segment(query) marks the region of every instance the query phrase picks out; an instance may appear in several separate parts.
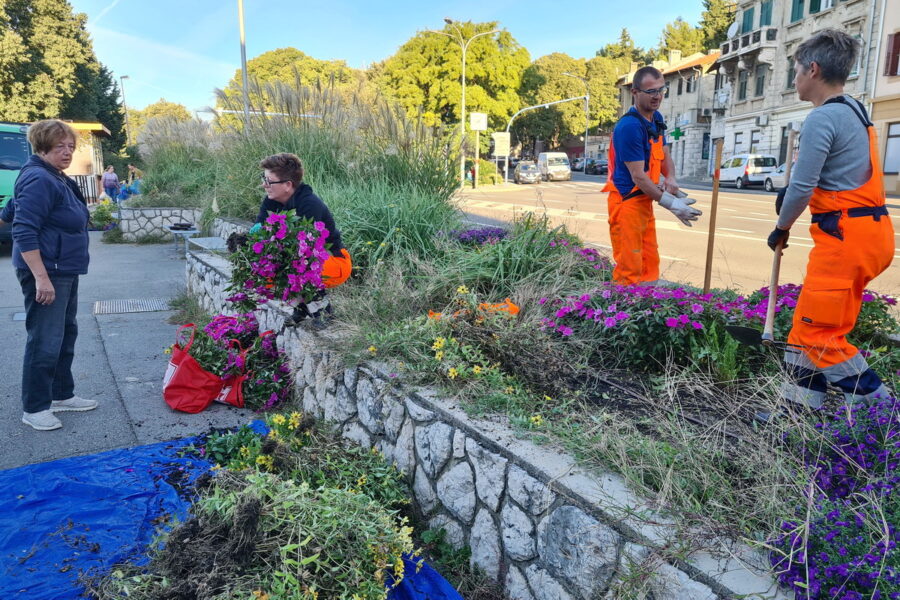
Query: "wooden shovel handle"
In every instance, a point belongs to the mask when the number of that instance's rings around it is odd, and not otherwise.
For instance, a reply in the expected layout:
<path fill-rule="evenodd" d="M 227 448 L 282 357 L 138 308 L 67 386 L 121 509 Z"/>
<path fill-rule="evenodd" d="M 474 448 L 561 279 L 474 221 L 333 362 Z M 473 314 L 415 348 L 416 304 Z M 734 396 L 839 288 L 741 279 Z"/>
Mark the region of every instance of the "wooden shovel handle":
<path fill-rule="evenodd" d="M 784 240 L 780 240 L 775 249 L 769 285 L 769 296 L 764 329 L 761 337 L 763 345 L 770 346 L 774 344 L 774 317 L 777 298 L 777 292 L 781 261 L 783 250 Z"/>

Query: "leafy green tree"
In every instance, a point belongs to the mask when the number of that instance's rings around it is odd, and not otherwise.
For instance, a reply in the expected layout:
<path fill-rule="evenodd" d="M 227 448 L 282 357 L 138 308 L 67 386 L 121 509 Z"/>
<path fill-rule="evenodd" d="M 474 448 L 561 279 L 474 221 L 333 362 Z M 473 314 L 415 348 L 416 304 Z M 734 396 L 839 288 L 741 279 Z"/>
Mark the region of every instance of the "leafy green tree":
<path fill-rule="evenodd" d="M 178 103 L 168 102 L 163 98 L 158 101 L 149 105 L 144 110 L 129 109 L 128 114 L 128 124 L 130 131 L 130 136 L 133 141 L 138 139 L 150 120 L 156 118 L 167 117 L 179 121 L 188 121 L 192 119 L 191 115 L 187 108 L 183 105 Z"/>
<path fill-rule="evenodd" d="M 734 22 L 736 9 L 734 0 L 703 0 L 704 10 L 702 14 L 699 28 L 703 32 L 705 49 L 717 49 L 726 39 L 726 33 L 729 26 Z"/>
<path fill-rule="evenodd" d="M 400 103 L 411 117 L 421 113 L 426 124 L 433 126 L 441 124 L 451 126 L 458 124 L 460 117 L 462 50 L 455 38 L 458 34 L 455 27 L 459 28 L 465 40 L 479 33 L 497 29 L 497 22 L 477 23 L 465 22 L 447 26 L 442 30 L 446 35 L 430 32 L 419 32 L 379 66 L 378 85 L 387 95 Z M 466 112 L 482 112 L 487 114 L 490 129 L 504 129 L 510 116 L 519 109 L 519 91 L 523 72 L 530 63 L 529 53 L 506 30 L 479 37 L 469 43 L 466 55 Z"/>
<path fill-rule="evenodd" d="M 661 37 L 659 50 L 664 57 L 671 50 L 680 50 L 684 56 L 704 51 L 705 37 L 702 30 L 694 27 L 679 17 L 675 21 L 665 25 Z"/>
<path fill-rule="evenodd" d="M 520 91 L 523 106 L 532 106 L 583 95 L 585 91 L 583 83 L 574 77 L 569 77 L 566 72 L 583 78 L 586 72 L 585 61 L 581 59 L 576 59 L 562 53 L 554 53 L 539 58 L 524 71 Z M 530 143 L 531 140 L 524 139 L 527 135 L 533 139 L 542 139 L 555 146 L 564 138 L 583 133 L 585 128 L 584 103 L 580 100 L 553 105 L 547 108 L 530 111 L 520 116 L 515 124 L 517 139 L 521 142 Z"/>
<path fill-rule="evenodd" d="M 0 0 L 0 120 L 26 121 L 59 116 L 67 101 L 74 97 L 96 63 L 90 39 L 85 28 L 87 17 L 82 13 L 75 14 L 66 0 Z"/>

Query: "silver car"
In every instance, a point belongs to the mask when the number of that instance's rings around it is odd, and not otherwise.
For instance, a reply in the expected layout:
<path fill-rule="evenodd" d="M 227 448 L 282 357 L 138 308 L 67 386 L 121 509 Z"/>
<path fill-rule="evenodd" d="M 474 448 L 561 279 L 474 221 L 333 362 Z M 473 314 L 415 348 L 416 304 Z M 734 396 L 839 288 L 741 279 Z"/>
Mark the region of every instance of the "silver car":
<path fill-rule="evenodd" d="M 786 185 L 785 170 L 786 172 L 786 164 L 783 163 L 773 171 L 766 173 L 764 184 L 764 188 L 766 191 L 773 192 L 778 190 Z"/>
<path fill-rule="evenodd" d="M 522 161 L 517 164 L 514 173 L 514 179 L 516 184 L 527 183 L 541 183 L 541 174 L 537 165 L 532 161 Z"/>

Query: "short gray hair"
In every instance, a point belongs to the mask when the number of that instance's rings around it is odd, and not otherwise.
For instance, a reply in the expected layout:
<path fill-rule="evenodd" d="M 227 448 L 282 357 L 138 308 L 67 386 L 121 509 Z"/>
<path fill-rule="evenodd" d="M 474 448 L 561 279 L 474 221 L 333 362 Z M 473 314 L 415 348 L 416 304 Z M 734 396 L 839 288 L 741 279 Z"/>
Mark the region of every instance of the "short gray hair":
<path fill-rule="evenodd" d="M 797 49 L 793 59 L 807 71 L 813 62 L 817 63 L 821 70 L 822 78 L 826 83 L 839 84 L 845 83 L 856 60 L 857 55 L 861 44 L 856 38 L 844 32 L 834 29 L 824 29 L 802 43 Z"/>

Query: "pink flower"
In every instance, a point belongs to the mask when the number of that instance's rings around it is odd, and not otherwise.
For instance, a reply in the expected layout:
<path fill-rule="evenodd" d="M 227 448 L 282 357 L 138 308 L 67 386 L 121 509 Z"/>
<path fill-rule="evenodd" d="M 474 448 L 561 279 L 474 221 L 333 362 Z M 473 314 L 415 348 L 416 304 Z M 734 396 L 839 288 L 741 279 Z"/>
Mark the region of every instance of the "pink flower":
<path fill-rule="evenodd" d="M 697 314 L 698 314 L 702 313 L 704 309 L 702 305 L 695 303 L 691 305 L 691 309 L 692 313 Z"/>
<path fill-rule="evenodd" d="M 567 326 L 559 326 L 558 331 L 564 336 L 570 336 L 574 333 L 573 332 L 572 328 Z"/>
<path fill-rule="evenodd" d="M 703 328 L 703 324 L 699 322 L 695 321 L 691 321 L 691 326 L 696 330 L 702 330 Z"/>
<path fill-rule="evenodd" d="M 674 328 L 678 327 L 679 323 L 677 318 L 673 317 L 669 317 L 665 319 L 665 325 L 670 328 Z"/>
<path fill-rule="evenodd" d="M 540 306 L 541 305 L 545 305 L 548 300 L 548 298 L 544 297 L 545 298 L 540 298 L 538 302 Z"/>
<path fill-rule="evenodd" d="M 615 317 L 607 317 L 604 321 L 604 325 L 608 328 L 613 327 L 617 324 L 617 321 Z"/>
<path fill-rule="evenodd" d="M 254 243 L 252 248 L 254 253 L 256 254 L 260 254 L 263 252 L 265 245 L 263 242 L 259 241 Z"/>

